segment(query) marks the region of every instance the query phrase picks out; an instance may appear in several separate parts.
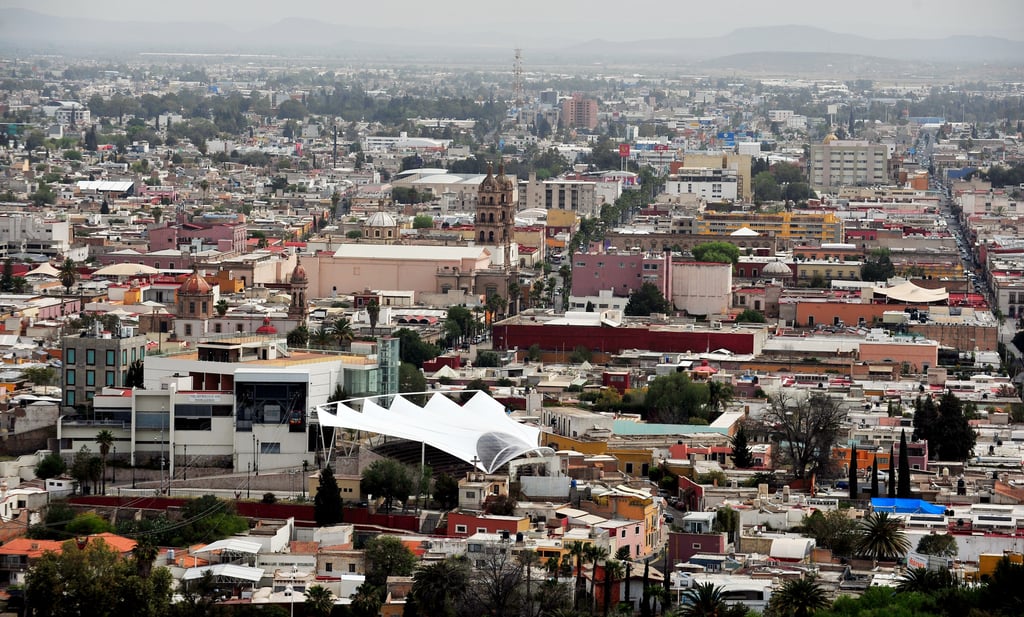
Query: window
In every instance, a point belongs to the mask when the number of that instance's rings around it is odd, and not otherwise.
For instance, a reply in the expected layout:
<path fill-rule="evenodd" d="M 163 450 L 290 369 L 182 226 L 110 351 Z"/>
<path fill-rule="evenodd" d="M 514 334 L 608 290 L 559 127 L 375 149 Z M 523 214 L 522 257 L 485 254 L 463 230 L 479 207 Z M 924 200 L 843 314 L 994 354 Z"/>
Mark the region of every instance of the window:
<path fill-rule="evenodd" d="M 114 366 L 116 363 L 116 350 L 106 350 L 105 359 L 106 366 Z"/>
<path fill-rule="evenodd" d="M 348 569 L 349 573 L 355 573 L 356 571 L 356 564 L 352 563 L 348 564 Z"/>
<path fill-rule="evenodd" d="M 333 572 L 333 563 L 331 562 L 326 562 L 325 565 L 325 571 L 328 572 Z"/>
<path fill-rule="evenodd" d="M 222 331 L 222 325 L 221 323 L 217 323 L 214 325 L 214 329 L 215 333 L 221 333 Z"/>
<path fill-rule="evenodd" d="M 633 473 L 633 463 L 629 462 L 628 461 L 625 465 L 625 472 L 630 474 Z"/>
<path fill-rule="evenodd" d="M 693 543 L 691 546 L 692 549 L 700 550 L 702 548 L 700 543 Z"/>
<path fill-rule="evenodd" d="M 66 404 L 69 406 L 74 406 L 76 401 L 75 394 L 76 394 L 74 390 L 68 390 L 66 393 Z"/>
<path fill-rule="evenodd" d="M 465 525 L 461 525 L 457 524 L 455 528 L 456 533 L 467 533 L 468 531 L 467 526 Z"/>
<path fill-rule="evenodd" d="M 196 311 L 196 306 L 195 302 L 189 302 L 189 313 L 193 315 Z"/>
<path fill-rule="evenodd" d="M 66 371 L 66 375 L 65 384 L 68 385 L 75 385 L 75 369 L 69 369 Z"/>
<path fill-rule="evenodd" d="M 115 371 L 105 371 L 105 386 L 115 386 Z"/>
<path fill-rule="evenodd" d="M 66 349 L 66 364 L 76 364 L 76 350 L 72 348 Z"/>
<path fill-rule="evenodd" d="M 475 499 L 476 497 L 475 491 L 466 491 L 465 496 L 466 499 Z"/>
<path fill-rule="evenodd" d="M 126 349 L 122 351 L 122 364 L 128 364 L 128 350 Z M 133 357 L 135 351 L 136 350 L 132 349 Z"/>
<path fill-rule="evenodd" d="M 94 349 L 86 349 L 86 364 L 92 366 L 90 365 L 95 365 L 95 359 L 96 353 Z"/>
<path fill-rule="evenodd" d="M 91 370 L 86 370 L 86 386 L 95 386 L 95 371 Z"/>
<path fill-rule="evenodd" d="M 626 536 L 626 531 L 627 530 L 623 529 L 620 532 L 620 536 L 621 538 L 625 538 Z"/>
<path fill-rule="evenodd" d="M 280 454 L 281 452 L 280 442 L 260 442 L 260 454 Z"/>
<path fill-rule="evenodd" d="M 185 327 L 185 336 L 192 336 L 193 331 L 192 330 L 192 325 L 190 324 L 186 324 Z"/>
<path fill-rule="evenodd" d="M 476 529 L 476 533 L 487 533 L 487 529 L 484 527 L 477 527 Z"/>

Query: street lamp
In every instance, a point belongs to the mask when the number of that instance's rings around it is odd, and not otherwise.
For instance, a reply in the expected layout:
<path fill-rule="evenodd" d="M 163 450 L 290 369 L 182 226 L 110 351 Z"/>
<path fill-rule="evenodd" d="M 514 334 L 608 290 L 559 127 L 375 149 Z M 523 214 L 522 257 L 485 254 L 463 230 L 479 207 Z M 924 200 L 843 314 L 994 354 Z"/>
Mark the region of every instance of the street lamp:
<path fill-rule="evenodd" d="M 247 462 L 247 476 L 246 491 L 246 495 L 247 499 L 250 498 L 250 488 L 251 470 L 251 466 L 252 466 L 251 462 Z"/>
<path fill-rule="evenodd" d="M 111 464 L 111 484 L 116 483 L 116 465 Z M 116 458 L 117 450 L 116 446 L 112 446 L 113 459 L 116 464 Z"/>

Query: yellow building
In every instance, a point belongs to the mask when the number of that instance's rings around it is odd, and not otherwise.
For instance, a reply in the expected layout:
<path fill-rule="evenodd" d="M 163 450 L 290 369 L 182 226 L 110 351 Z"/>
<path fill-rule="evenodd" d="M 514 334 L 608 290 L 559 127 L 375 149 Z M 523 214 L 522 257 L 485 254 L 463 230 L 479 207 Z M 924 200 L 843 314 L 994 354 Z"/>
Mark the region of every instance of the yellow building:
<path fill-rule="evenodd" d="M 589 455 L 595 455 L 606 454 L 608 449 L 608 444 L 604 441 L 578 439 L 546 432 L 541 434 L 541 445 L 550 447 L 556 450 L 571 450 Z M 650 452 L 647 457 L 650 458 Z"/>
<path fill-rule="evenodd" d="M 819 276 L 826 281 L 837 280 L 860 280 L 862 263 L 858 261 L 818 261 L 796 262 L 796 275 L 799 281 L 806 283 Z"/>
<path fill-rule="evenodd" d="M 661 527 L 659 517 L 659 507 L 655 502 L 653 496 L 642 491 L 619 486 L 610 492 L 594 496 L 593 501 L 597 508 L 593 513 L 611 519 L 624 520 L 642 520 L 645 524 L 645 530 L 641 554 L 646 555 L 652 554 L 655 547 L 659 544 Z"/>
<path fill-rule="evenodd" d="M 694 232 L 703 235 L 721 235 L 730 234 L 745 227 L 761 235 L 773 235 L 777 238 L 792 243 L 844 243 L 844 221 L 831 212 L 806 212 L 754 213 L 741 212 L 729 213 L 705 212 L 696 219 Z"/>

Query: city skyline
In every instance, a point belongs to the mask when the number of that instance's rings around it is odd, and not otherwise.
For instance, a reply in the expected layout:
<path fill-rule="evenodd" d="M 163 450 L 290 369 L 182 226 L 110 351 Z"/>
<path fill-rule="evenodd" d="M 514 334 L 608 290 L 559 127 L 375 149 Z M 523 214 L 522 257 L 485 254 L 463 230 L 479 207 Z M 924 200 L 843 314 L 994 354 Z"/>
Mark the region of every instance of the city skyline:
<path fill-rule="evenodd" d="M 400 0 L 391 4 L 383 16 L 373 5 L 341 5 L 323 0 L 300 0 L 285 4 L 266 0 L 210 2 L 179 0 L 169 12 L 168 5 L 151 1 L 110 0 L 99 4 L 83 4 L 74 0 L 3 0 L 0 7 L 26 9 L 53 16 L 136 22 L 219 22 L 241 29 L 270 25 L 286 19 L 307 19 L 332 24 L 381 28 L 455 30 L 468 27 L 507 36 L 519 33 L 524 40 L 557 35 L 566 44 L 597 39 L 616 41 L 710 37 L 728 34 L 738 29 L 761 26 L 801 25 L 872 38 L 939 38 L 959 35 L 994 36 L 1018 40 L 1024 39 L 1017 25 L 1024 19 L 1024 6 L 1012 0 L 979 0 L 965 13 L 962 4 L 951 0 L 900 0 L 893 2 L 865 0 L 855 5 L 830 8 L 809 0 L 791 0 L 782 5 L 743 0 L 733 3 L 727 20 L 716 12 L 683 11 L 676 5 L 662 1 L 644 2 L 628 7 L 606 0 L 592 0 L 583 11 L 578 3 L 555 4 L 524 0 L 510 10 L 500 13 L 468 0 L 449 0 L 438 7 Z M 647 20 L 644 15 L 673 13 L 678 12 L 679 20 Z"/>

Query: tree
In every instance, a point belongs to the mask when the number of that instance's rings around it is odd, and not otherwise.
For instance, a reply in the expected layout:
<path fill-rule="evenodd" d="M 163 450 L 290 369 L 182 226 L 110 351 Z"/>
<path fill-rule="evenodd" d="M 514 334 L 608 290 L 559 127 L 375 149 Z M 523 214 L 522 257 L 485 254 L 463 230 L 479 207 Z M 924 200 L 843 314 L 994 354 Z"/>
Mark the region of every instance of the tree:
<path fill-rule="evenodd" d="M 218 316 L 222 317 L 228 312 L 229 306 L 227 300 L 222 298 L 216 304 L 215 302 L 214 308 Z"/>
<path fill-rule="evenodd" d="M 470 400 L 476 395 L 477 391 L 488 393 L 490 392 L 490 388 L 484 380 L 480 378 L 475 378 L 466 384 L 463 392 L 460 396 L 460 403 L 464 404 Z"/>
<path fill-rule="evenodd" d="M 735 466 L 740 469 L 746 469 L 754 466 L 754 458 L 748 443 L 748 438 L 745 428 L 741 425 L 731 440 L 732 450 L 731 458 Z"/>
<path fill-rule="evenodd" d="M 59 279 L 61 283 L 65 288 L 65 293 L 70 295 L 70 290 L 78 279 L 78 274 L 76 262 L 67 257 L 62 264 L 59 275 Z"/>
<path fill-rule="evenodd" d="M 95 480 L 98 475 L 95 470 L 102 467 L 99 457 L 92 455 L 88 447 L 83 445 L 75 455 L 70 470 L 70 475 L 77 481 L 84 492 L 89 486 L 91 482 L 94 489 L 95 487 Z"/>
<path fill-rule="evenodd" d="M 755 203 L 760 204 L 766 202 L 777 201 L 782 198 L 782 194 L 778 182 L 770 172 L 765 171 L 759 173 L 753 178 L 752 185 Z"/>
<path fill-rule="evenodd" d="M 839 509 L 822 512 L 818 510 L 809 515 L 804 517 L 801 524 L 804 535 L 814 538 L 818 546 L 829 549 L 837 556 L 852 556 L 858 537 L 857 522 L 848 516 L 847 510 Z"/>
<path fill-rule="evenodd" d="M 400 357 L 402 362 L 411 364 L 417 368 L 422 368 L 424 362 L 437 357 L 440 353 L 440 349 L 434 344 L 425 342 L 421 339 L 419 333 L 407 328 L 400 328 L 391 334 L 399 340 Z"/>
<path fill-rule="evenodd" d="M 938 419 L 929 446 L 929 451 L 935 453 L 939 460 L 954 461 L 964 461 L 972 454 L 977 438 L 975 431 L 971 428 L 962 403 L 958 397 L 950 391 L 946 391 L 940 399 L 938 407 Z"/>
<path fill-rule="evenodd" d="M 429 229 L 433 228 L 434 222 L 433 217 L 427 214 L 419 214 L 414 217 L 412 225 L 413 225 L 413 229 Z"/>
<path fill-rule="evenodd" d="M 666 300 L 657 286 L 652 283 L 644 282 L 641 287 L 630 294 L 625 310 L 625 314 L 629 316 L 648 316 L 653 313 L 666 313 L 671 312 L 672 306 L 670 302 Z"/>
<path fill-rule="evenodd" d="M 806 478 L 808 472 L 827 470 L 831 463 L 831 452 L 847 413 L 838 401 L 824 393 L 814 392 L 807 395 L 793 395 L 783 392 L 771 397 L 762 421 L 792 466 L 794 478 Z"/>
<path fill-rule="evenodd" d="M 40 459 L 34 470 L 35 476 L 42 480 L 57 477 L 65 473 L 67 467 L 62 457 L 57 452 L 53 452 Z"/>
<path fill-rule="evenodd" d="M 911 497 L 910 471 L 909 460 L 905 430 L 901 430 L 899 460 L 897 483 L 897 498 L 905 499 Z"/>
<path fill-rule="evenodd" d="M 433 498 L 437 505 L 444 510 L 450 510 L 456 508 L 459 503 L 459 488 L 458 481 L 452 476 L 446 473 L 441 473 L 436 479 L 434 483 Z"/>
<path fill-rule="evenodd" d="M 858 480 L 858 453 L 857 446 L 855 443 L 851 451 L 851 458 L 849 466 L 848 485 L 849 483 L 849 497 L 851 501 L 859 499 Z"/>
<path fill-rule="evenodd" d="M 51 187 L 45 182 L 40 182 L 36 190 L 29 195 L 29 201 L 34 205 L 39 207 L 55 203 L 56 201 L 56 195 Z"/>
<path fill-rule="evenodd" d="M 383 498 L 385 511 L 391 511 L 396 498 L 402 501 L 404 505 L 414 488 L 414 476 L 406 466 L 393 459 L 380 459 L 370 464 L 362 473 L 361 484 L 361 491 L 365 494 Z"/>
<path fill-rule="evenodd" d="M 880 560 L 895 560 L 903 556 L 910 550 L 911 546 L 905 535 L 900 528 L 900 521 L 884 512 L 870 512 L 861 522 L 859 526 L 860 538 L 857 545 L 857 553 L 876 562 Z"/>
<path fill-rule="evenodd" d="M 401 362 L 399 369 L 399 393 L 417 393 L 426 391 L 427 387 L 427 381 L 422 371 L 414 365 L 407 362 Z"/>
<path fill-rule="evenodd" d="M 521 590 L 523 568 L 513 556 L 511 551 L 495 551 L 482 560 L 477 562 L 472 583 L 469 587 L 465 601 L 459 612 L 468 615 L 488 615 L 492 617 L 512 617 L 519 614 L 523 604 Z"/>
<path fill-rule="evenodd" d="M 100 457 L 102 464 L 102 468 L 103 480 L 102 484 L 104 495 L 106 492 L 105 488 L 106 476 L 107 458 L 114 441 L 114 435 L 108 430 L 103 428 L 97 435 L 95 440 L 99 447 Z"/>
<path fill-rule="evenodd" d="M 723 588 L 709 582 L 699 583 L 685 590 L 681 597 L 678 613 L 679 617 L 719 617 L 726 609 Z"/>
<path fill-rule="evenodd" d="M 879 484 L 878 461 L 878 457 L 876 456 L 873 462 L 871 472 L 870 496 L 873 498 L 879 497 Z"/>
<path fill-rule="evenodd" d="M 739 248 L 728 242 L 716 241 L 695 245 L 691 250 L 694 259 L 699 262 L 724 263 L 735 265 L 739 262 Z"/>
<path fill-rule="evenodd" d="M 770 601 L 770 607 L 773 615 L 792 617 L 806 617 L 818 610 L 828 607 L 830 603 L 825 590 L 817 583 L 813 577 L 788 579 L 780 589 L 773 594 Z"/>
<path fill-rule="evenodd" d="M 350 343 L 355 338 L 355 333 L 350 320 L 346 317 L 342 316 L 332 322 L 329 328 L 329 330 L 334 340 L 341 344 Z"/>
<path fill-rule="evenodd" d="M 52 367 L 44 366 L 34 366 L 23 369 L 21 373 L 24 378 L 30 383 L 41 386 L 47 386 L 53 384 L 57 378 L 57 373 Z"/>
<path fill-rule="evenodd" d="M 906 571 L 897 585 L 897 592 L 905 593 L 935 594 L 946 589 L 955 588 L 959 583 L 946 567 L 936 571 L 931 571 L 926 568 L 911 568 Z"/>
<path fill-rule="evenodd" d="M 930 396 L 919 396 L 914 403 L 913 425 L 915 438 L 929 442 L 929 449 L 933 450 L 934 446 L 932 442 L 937 434 L 938 420 L 938 411 L 934 401 Z"/>
<path fill-rule="evenodd" d="M 140 388 L 144 386 L 144 365 L 142 359 L 137 359 L 130 364 L 126 373 L 124 385 L 125 388 Z"/>
<path fill-rule="evenodd" d="M 73 540 L 65 542 L 59 551 L 46 551 L 35 563 L 26 576 L 25 600 L 34 615 L 50 617 L 68 617 L 77 616 L 92 617 L 127 614 L 143 617 L 155 617 L 166 615 L 171 602 L 172 578 L 166 568 L 160 568 L 147 577 L 140 576 L 132 561 L 121 558 L 120 554 L 101 539 L 92 539 L 82 548 Z"/>
<path fill-rule="evenodd" d="M 319 484 L 317 492 L 314 498 L 314 519 L 318 526 L 329 526 L 339 524 L 343 519 L 343 502 L 338 484 L 330 465 L 326 465 L 319 473 Z"/>
<path fill-rule="evenodd" d="M 373 586 L 384 586 L 389 576 L 412 576 L 417 560 L 415 555 L 398 537 L 387 535 L 378 535 L 367 542 L 364 552 L 366 563 L 366 582 Z"/>
<path fill-rule="evenodd" d="M 708 400 L 708 391 L 705 385 L 692 382 L 686 373 L 679 372 L 656 377 L 651 383 L 644 398 L 644 405 L 649 420 L 672 423 L 685 423 L 692 417 L 700 417 Z"/>
<path fill-rule="evenodd" d="M 334 607 L 334 598 L 332 592 L 328 589 L 319 584 L 309 587 L 305 592 L 305 599 L 304 606 L 306 610 L 306 614 L 312 617 L 330 617 Z"/>
<path fill-rule="evenodd" d="M 422 615 L 442 617 L 454 617 L 463 599 L 470 582 L 470 568 L 467 559 L 459 557 L 449 557 L 441 561 L 421 566 L 414 572 L 411 593 L 418 612 Z"/>
<path fill-rule="evenodd" d="M 766 323 L 767 320 L 764 314 L 759 311 L 752 309 L 746 309 L 736 316 L 736 322 L 741 323 Z"/>
<path fill-rule="evenodd" d="M 294 348 L 303 348 L 308 345 L 309 333 L 307 326 L 304 324 L 300 324 L 287 334 L 286 341 L 288 346 Z"/>
<path fill-rule="evenodd" d="M 955 536 L 944 533 L 942 534 L 933 534 L 922 536 L 917 546 L 916 551 L 923 554 L 952 558 L 958 556 L 958 546 Z"/>
<path fill-rule="evenodd" d="M 885 281 L 896 275 L 895 267 L 891 262 L 889 249 L 885 248 L 879 248 L 872 251 L 861 267 L 861 280 L 871 282 L 878 282 Z"/>
<path fill-rule="evenodd" d="M 718 413 L 724 410 L 724 409 L 733 398 L 733 390 L 732 385 L 726 382 L 711 380 L 706 383 L 706 387 L 708 391 L 708 398 L 706 406 L 711 417 L 716 417 Z"/>
<path fill-rule="evenodd" d="M 375 298 L 370 300 L 366 307 L 368 317 L 371 327 L 371 336 L 375 334 L 375 329 L 378 322 L 380 311 L 380 306 L 378 300 Z"/>
<path fill-rule="evenodd" d="M 0 277 L 0 291 L 7 292 L 13 291 L 14 287 L 13 261 L 9 258 L 8 258 L 4 260 L 2 277 Z"/>
<path fill-rule="evenodd" d="M 893 463 L 895 459 L 894 454 L 894 446 L 891 442 L 890 445 L 889 468 L 887 475 L 887 497 L 892 498 L 896 498 L 896 479 L 894 473 L 895 469 Z"/>

